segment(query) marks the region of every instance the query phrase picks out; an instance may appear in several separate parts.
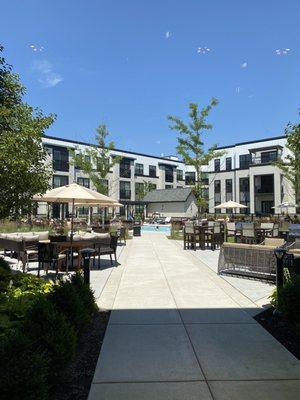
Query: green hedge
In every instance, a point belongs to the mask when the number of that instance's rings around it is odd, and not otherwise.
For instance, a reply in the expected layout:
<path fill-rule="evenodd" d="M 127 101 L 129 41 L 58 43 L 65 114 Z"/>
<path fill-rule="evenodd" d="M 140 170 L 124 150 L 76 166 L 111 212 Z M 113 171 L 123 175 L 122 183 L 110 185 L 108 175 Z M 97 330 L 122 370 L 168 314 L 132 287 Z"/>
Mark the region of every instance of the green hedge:
<path fill-rule="evenodd" d="M 0 387 L 1 399 L 20 400 L 48 400 L 52 382 L 59 380 L 62 373 L 72 359 L 76 350 L 76 344 L 79 336 L 90 321 L 96 308 L 94 297 L 89 287 L 85 285 L 80 274 L 73 275 L 70 280 L 53 282 L 44 280 L 31 275 L 18 272 L 11 272 L 8 264 L 0 257 Z"/>

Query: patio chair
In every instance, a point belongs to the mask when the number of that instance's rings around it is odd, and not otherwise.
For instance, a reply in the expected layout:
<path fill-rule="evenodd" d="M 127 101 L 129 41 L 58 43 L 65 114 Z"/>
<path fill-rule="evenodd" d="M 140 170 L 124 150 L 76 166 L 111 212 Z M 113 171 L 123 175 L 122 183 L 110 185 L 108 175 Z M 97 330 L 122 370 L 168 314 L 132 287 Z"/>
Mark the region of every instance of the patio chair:
<path fill-rule="evenodd" d="M 243 224 L 242 226 L 242 230 L 241 239 L 242 243 L 251 244 L 256 244 L 258 240 L 257 235 L 255 229 L 255 227 L 253 223 L 249 223 L 247 224 Z"/>
<path fill-rule="evenodd" d="M 212 228 L 212 230 L 207 230 L 205 233 L 205 240 L 206 244 L 210 245 L 211 250 L 213 250 L 213 251 L 223 243 L 223 239 L 221 230 L 221 226 L 220 223 L 216 222 L 215 222 Z"/>
<path fill-rule="evenodd" d="M 67 270 L 68 257 L 67 256 L 67 251 L 59 252 L 57 250 L 57 246 L 51 243 L 38 243 L 38 276 L 40 276 L 40 271 L 42 267 L 45 271 L 47 275 L 49 269 L 54 269 L 56 272 L 57 276 L 60 269 L 64 262 Z"/>
<path fill-rule="evenodd" d="M 234 239 L 234 243 L 236 240 L 237 233 L 236 231 L 236 227 L 234 222 L 226 222 L 226 241 L 228 241 L 228 238 L 233 237 Z"/>
<path fill-rule="evenodd" d="M 118 235 L 111 235 L 109 243 L 95 243 L 94 247 L 96 251 L 94 257 L 94 263 L 95 261 L 95 257 L 98 256 L 98 267 L 100 270 L 100 257 L 104 255 L 108 255 L 110 256 L 111 266 L 113 266 L 112 254 L 113 256 L 114 254 L 115 264 L 116 266 L 117 264 L 117 258 L 116 254 L 118 242 L 119 238 Z"/>
<path fill-rule="evenodd" d="M 186 222 L 184 226 L 184 250 L 189 249 L 192 247 L 195 251 L 196 249 L 196 238 L 197 240 L 195 229 L 193 222 Z"/>

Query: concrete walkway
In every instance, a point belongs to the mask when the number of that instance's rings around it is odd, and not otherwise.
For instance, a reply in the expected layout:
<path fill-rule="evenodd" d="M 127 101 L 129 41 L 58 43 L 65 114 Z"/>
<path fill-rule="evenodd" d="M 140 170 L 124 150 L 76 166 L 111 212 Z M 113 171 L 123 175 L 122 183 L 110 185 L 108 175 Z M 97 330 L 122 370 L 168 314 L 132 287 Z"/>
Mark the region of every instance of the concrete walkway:
<path fill-rule="evenodd" d="M 300 362 L 252 319 L 251 314 L 257 311 L 257 305 L 227 282 L 219 277 L 209 268 L 199 260 L 159 233 L 149 233 L 129 241 L 120 258 L 120 266 L 111 273 L 98 301 L 100 307 L 113 309 L 96 369 L 90 393 L 89 400 L 269 400 L 293 400 L 300 397 Z"/>

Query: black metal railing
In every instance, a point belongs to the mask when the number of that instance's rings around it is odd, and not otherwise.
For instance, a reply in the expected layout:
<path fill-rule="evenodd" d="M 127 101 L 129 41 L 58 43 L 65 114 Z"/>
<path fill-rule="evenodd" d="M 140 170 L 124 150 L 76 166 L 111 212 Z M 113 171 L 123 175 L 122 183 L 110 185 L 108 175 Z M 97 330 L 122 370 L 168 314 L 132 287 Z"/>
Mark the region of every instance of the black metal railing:
<path fill-rule="evenodd" d="M 127 178 L 131 178 L 131 171 L 130 167 L 120 165 L 120 177 Z"/>
<path fill-rule="evenodd" d="M 266 186 L 255 186 L 255 193 L 261 194 L 264 193 L 273 193 L 274 191 L 274 187 L 272 186 L 268 186 L 264 185 Z"/>

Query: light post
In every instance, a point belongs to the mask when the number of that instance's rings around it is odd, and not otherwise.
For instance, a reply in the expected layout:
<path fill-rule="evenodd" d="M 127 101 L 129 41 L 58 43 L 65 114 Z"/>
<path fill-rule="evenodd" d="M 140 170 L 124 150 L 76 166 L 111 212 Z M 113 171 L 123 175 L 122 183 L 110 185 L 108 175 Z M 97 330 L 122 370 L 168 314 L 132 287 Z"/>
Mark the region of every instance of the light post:
<path fill-rule="evenodd" d="M 284 276 L 283 263 L 284 257 L 286 254 L 286 249 L 279 247 L 274 250 L 274 251 L 276 258 L 277 263 L 276 268 L 276 280 L 277 300 L 277 312 L 280 311 L 280 291 L 283 286 Z"/>

